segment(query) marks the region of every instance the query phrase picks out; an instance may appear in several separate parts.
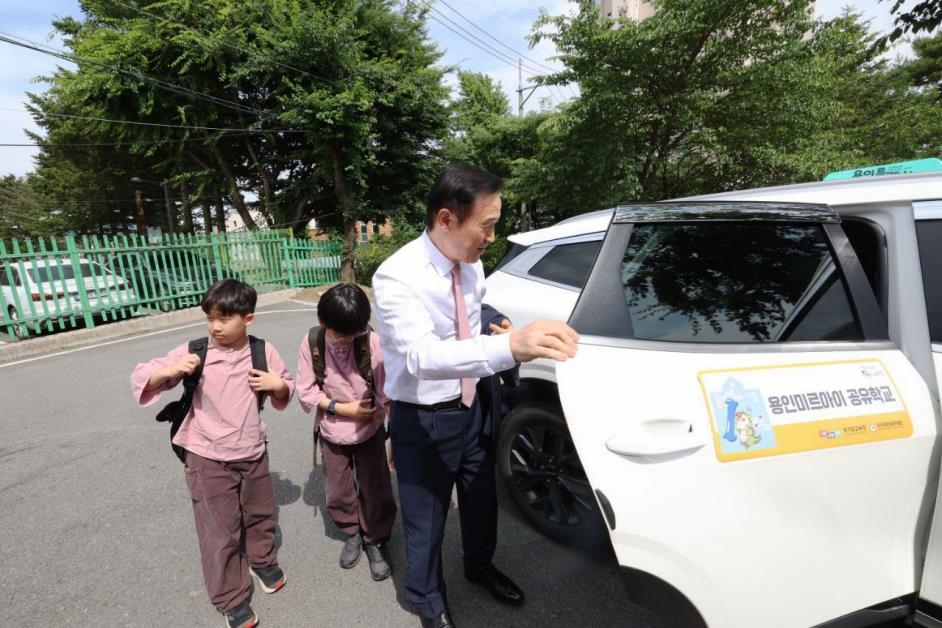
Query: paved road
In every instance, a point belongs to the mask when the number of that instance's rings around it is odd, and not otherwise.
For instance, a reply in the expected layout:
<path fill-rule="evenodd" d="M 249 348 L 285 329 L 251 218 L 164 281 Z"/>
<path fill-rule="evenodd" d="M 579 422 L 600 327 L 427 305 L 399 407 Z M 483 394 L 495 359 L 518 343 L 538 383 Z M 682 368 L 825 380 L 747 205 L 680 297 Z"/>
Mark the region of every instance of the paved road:
<path fill-rule="evenodd" d="M 128 376 L 134 365 L 204 332 L 201 322 L 0 367 L 0 501 L 0 601 L 5 624 L 20 626 L 219 626 L 224 622 L 208 603 L 201 579 L 196 538 L 181 466 L 170 450 L 167 425 L 152 420 L 158 408 L 139 408 L 129 393 Z M 259 592 L 252 601 L 264 626 L 417 626 L 419 622 L 402 600 L 404 564 L 402 529 L 398 522 L 390 546 L 396 572 L 391 580 L 373 583 L 365 559 L 351 571 L 336 566 L 341 544 L 338 533 L 324 517 L 324 486 L 321 471 L 311 469 L 311 418 L 295 403 L 283 412 L 266 409 L 281 529 L 280 561 L 289 579 L 286 589 L 270 597 Z M 571 550 L 539 536 L 520 520 L 508 498 L 502 493 L 497 563 L 523 587 L 529 599 L 521 609 L 503 607 L 462 577 L 457 513 L 452 513 L 446 530 L 445 568 L 454 619 L 460 626 L 659 626 L 654 616 L 631 604 L 620 583 L 611 549 Z M 252 332 L 277 346 L 293 372 L 300 339 L 314 320 L 311 305 L 284 301 L 261 308 Z"/>

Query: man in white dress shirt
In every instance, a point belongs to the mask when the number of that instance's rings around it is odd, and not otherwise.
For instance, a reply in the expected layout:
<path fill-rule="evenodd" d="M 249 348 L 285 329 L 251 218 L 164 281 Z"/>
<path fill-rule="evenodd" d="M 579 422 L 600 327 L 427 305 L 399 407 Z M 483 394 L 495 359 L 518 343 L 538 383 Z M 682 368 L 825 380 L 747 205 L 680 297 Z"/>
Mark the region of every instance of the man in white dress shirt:
<path fill-rule="evenodd" d="M 448 610 L 441 555 L 443 533 L 453 488 L 457 485 L 465 577 L 487 588 L 497 599 L 514 605 L 523 603 L 523 592 L 491 563 L 496 543 L 497 505 L 492 441 L 483 435 L 484 417 L 472 387 L 479 377 L 490 376 L 541 356 L 561 361 L 575 355 L 578 335 L 562 321 L 537 321 L 517 330 L 508 323 L 491 327 L 492 335 L 480 334 L 480 314 L 485 282 L 480 256 L 494 239 L 494 228 L 501 215 L 500 178 L 474 166 L 451 167 L 438 177 L 427 199 L 427 231 L 388 258 L 377 270 L 372 282 L 386 370 L 385 395 L 393 400 L 390 430 L 406 543 L 406 598 L 417 609 L 424 627 L 446 628 L 454 625 Z"/>

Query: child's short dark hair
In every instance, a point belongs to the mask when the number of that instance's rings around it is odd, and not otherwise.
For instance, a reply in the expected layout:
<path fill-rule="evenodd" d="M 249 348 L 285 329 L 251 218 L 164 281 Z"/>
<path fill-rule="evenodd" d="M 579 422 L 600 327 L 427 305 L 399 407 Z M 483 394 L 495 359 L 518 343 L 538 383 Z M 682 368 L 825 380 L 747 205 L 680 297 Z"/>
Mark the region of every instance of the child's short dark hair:
<path fill-rule="evenodd" d="M 257 292 L 252 286 L 244 282 L 232 278 L 221 280 L 212 285 L 206 292 L 201 302 L 201 307 L 204 312 L 209 313 L 214 309 L 218 310 L 220 314 L 225 315 L 237 314 L 243 316 L 254 312 L 257 300 Z"/>
<path fill-rule="evenodd" d="M 368 296 L 358 285 L 351 283 L 345 283 L 336 285 L 327 290 L 318 300 L 317 309 L 317 315 L 322 325 L 340 334 L 347 335 L 359 334 L 368 328 L 371 312 L 371 308 Z"/>

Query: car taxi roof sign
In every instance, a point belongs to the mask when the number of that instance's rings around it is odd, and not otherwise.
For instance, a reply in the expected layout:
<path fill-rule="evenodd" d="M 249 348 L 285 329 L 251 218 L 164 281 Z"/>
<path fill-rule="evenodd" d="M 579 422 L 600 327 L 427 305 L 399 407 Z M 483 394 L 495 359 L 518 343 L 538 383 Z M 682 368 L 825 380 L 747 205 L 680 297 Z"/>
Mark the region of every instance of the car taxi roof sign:
<path fill-rule="evenodd" d="M 880 176 L 942 171 L 942 160 L 935 158 L 922 159 L 853 169 L 829 173 L 824 177 L 824 181 L 873 177 Z"/>

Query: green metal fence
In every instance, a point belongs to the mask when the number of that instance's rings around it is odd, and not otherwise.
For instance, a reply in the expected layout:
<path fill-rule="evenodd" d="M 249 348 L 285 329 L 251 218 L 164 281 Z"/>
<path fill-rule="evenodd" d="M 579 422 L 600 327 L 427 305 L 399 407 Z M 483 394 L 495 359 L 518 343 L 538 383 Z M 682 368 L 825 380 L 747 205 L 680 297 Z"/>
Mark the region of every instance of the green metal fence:
<path fill-rule="evenodd" d="M 144 241 L 136 236 L 71 237 L 25 240 L 0 240 L 0 334 L 18 338 L 80 326 L 93 327 L 99 323 L 198 305 L 206 289 L 219 279 L 233 277 L 249 282 L 260 292 L 322 285 L 339 281 L 341 243 L 294 239 L 289 232 L 258 231 L 233 234 L 214 234 L 210 236 L 170 235 Z"/>

